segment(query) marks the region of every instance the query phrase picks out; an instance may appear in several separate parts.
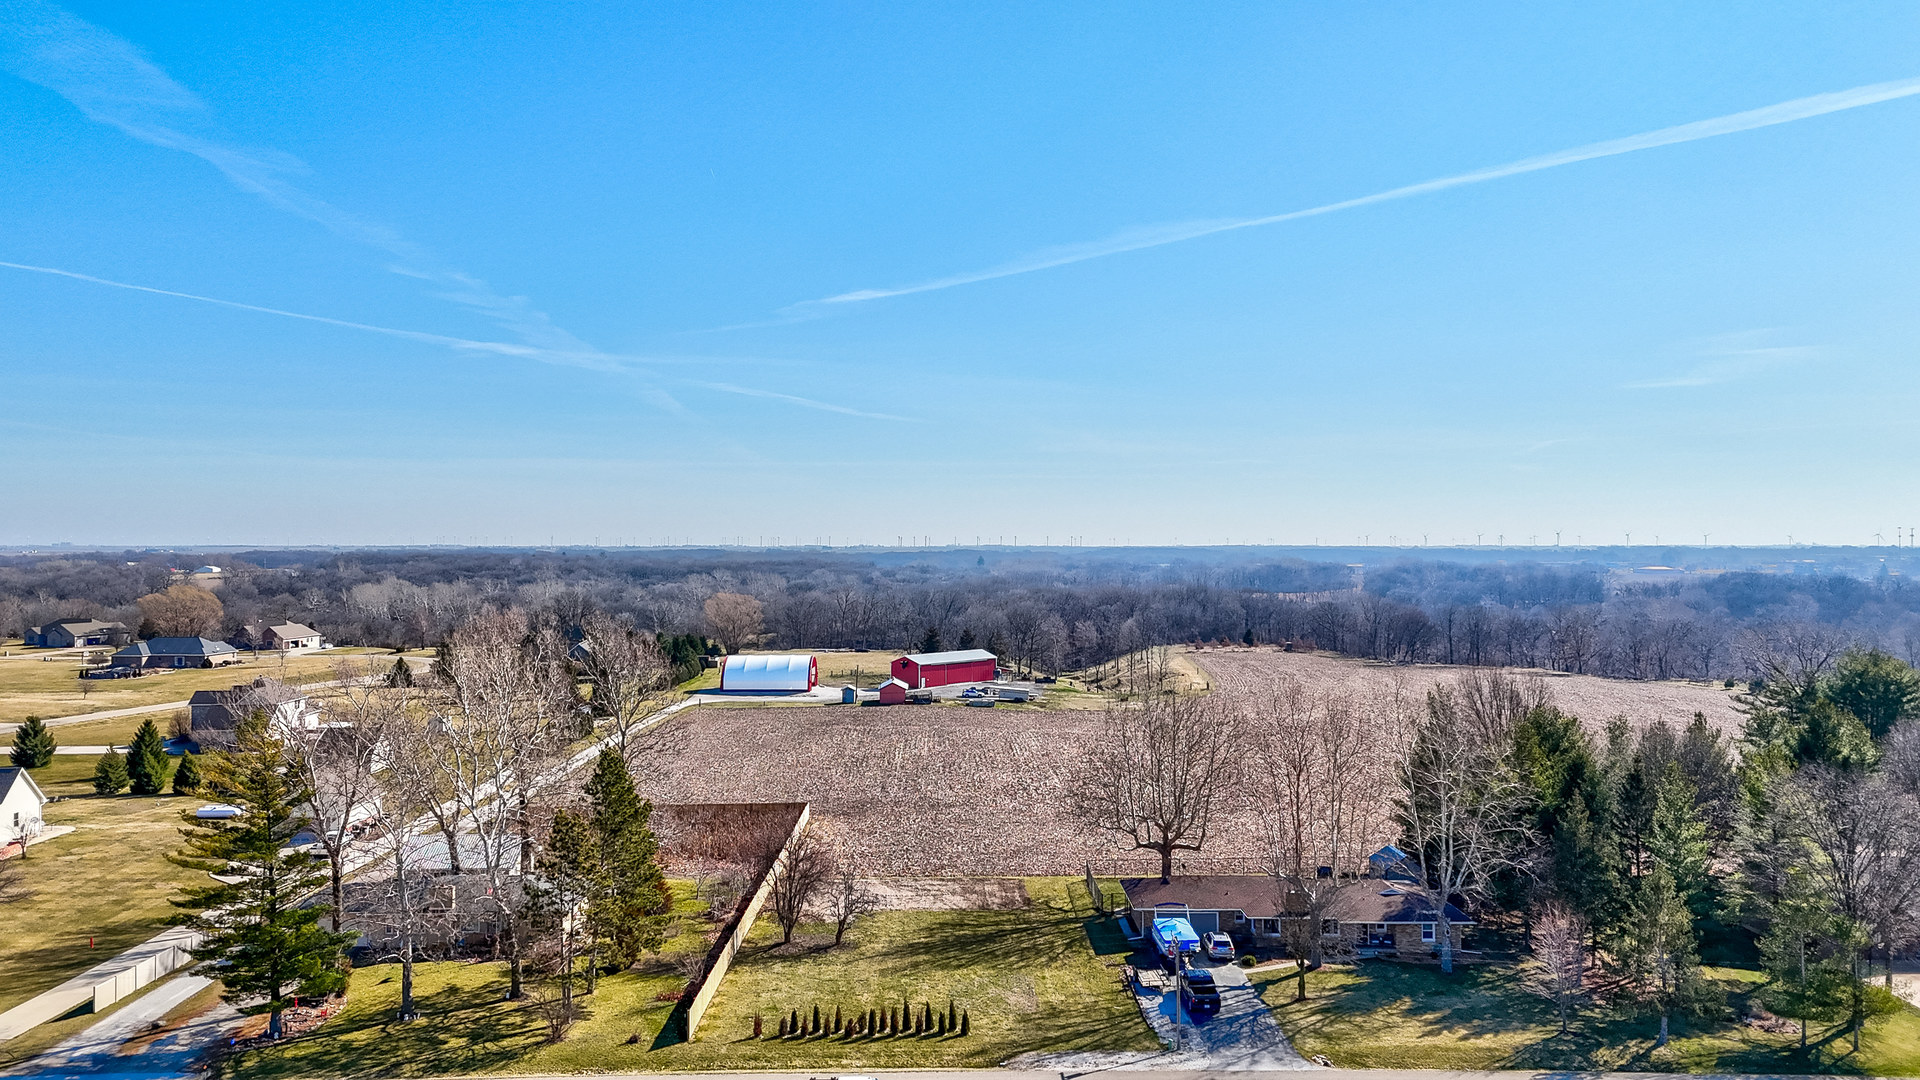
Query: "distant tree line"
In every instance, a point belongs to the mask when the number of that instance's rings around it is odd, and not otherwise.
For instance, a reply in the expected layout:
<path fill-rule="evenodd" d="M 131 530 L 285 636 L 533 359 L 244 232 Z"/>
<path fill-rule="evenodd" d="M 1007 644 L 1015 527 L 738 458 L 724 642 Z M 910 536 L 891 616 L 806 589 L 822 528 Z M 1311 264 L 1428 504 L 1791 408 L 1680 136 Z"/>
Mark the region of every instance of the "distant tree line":
<path fill-rule="evenodd" d="M 708 637 L 734 648 L 864 648 L 987 647 L 1025 668 L 1050 672 L 1100 663 L 1149 645 L 1199 642 L 1292 643 L 1380 660 L 1542 668 L 1626 678 L 1752 678 L 1761 675 L 1755 657 L 1777 651 L 1780 636 L 1819 636 L 1882 649 L 1910 662 L 1920 658 L 1920 592 L 1898 575 L 1728 573 L 1649 579 L 1590 565 L 1411 561 L 1364 569 L 1291 559 L 1233 563 L 1191 560 L 1150 564 L 1110 552 L 1101 557 L 940 551 L 873 554 L 830 552 L 251 552 L 216 556 L 228 571 L 212 606 L 180 585 L 168 564 L 193 565 L 200 556 L 103 555 L 23 556 L 0 560 L 0 630 L 11 633 L 50 619 L 83 616 L 117 619 L 151 634 L 187 630 L 237 637 L 249 622 L 291 620 L 311 625 L 335 642 L 393 647 L 431 647 L 482 611 L 511 606 L 578 628 L 590 613 L 608 614 L 661 638 L 676 667 L 692 671 Z"/>

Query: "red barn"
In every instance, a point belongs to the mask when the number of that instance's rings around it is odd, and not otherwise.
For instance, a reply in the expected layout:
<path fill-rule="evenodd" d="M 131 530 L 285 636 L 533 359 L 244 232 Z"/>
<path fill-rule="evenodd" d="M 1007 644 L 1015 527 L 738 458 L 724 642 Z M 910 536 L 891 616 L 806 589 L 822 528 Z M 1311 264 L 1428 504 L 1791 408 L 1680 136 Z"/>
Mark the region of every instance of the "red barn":
<path fill-rule="evenodd" d="M 997 657 L 991 652 L 979 649 L 907 655 L 897 659 L 892 666 L 893 677 L 902 681 L 910 690 L 961 683 L 993 681 L 997 673 Z"/>

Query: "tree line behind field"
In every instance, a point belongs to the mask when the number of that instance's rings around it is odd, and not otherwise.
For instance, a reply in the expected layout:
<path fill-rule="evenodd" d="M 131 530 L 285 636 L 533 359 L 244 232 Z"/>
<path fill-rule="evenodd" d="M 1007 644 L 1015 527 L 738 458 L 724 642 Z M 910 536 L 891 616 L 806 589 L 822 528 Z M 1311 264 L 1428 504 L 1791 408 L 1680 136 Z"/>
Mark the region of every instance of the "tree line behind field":
<path fill-rule="evenodd" d="M 310 624 L 335 643 L 408 648 L 434 645 L 479 611 L 511 606 L 575 625 L 590 611 L 609 612 L 654 635 L 710 635 L 731 647 L 904 650 L 985 646 L 1025 667 L 1053 672 L 1095 665 L 1151 645 L 1218 641 L 1299 644 L 1373 659 L 1552 669 L 1625 678 L 1751 678 L 1760 674 L 1754 657 L 1778 652 L 1785 638 L 1876 646 L 1911 662 L 1920 657 L 1920 592 L 1899 575 L 1729 573 L 1645 579 L 1586 564 L 1405 561 L 1363 569 L 1291 559 L 1209 560 L 1207 553 L 1155 562 L 1108 553 L 1101 557 L 1041 552 L 388 552 L 259 552 L 218 556 L 227 577 L 211 587 L 214 604 L 167 569 L 196 561 L 174 553 L 0 558 L 0 633 L 54 619 L 87 616 L 120 620 L 149 634 L 190 631 L 233 639 L 249 624 L 287 620 Z"/>

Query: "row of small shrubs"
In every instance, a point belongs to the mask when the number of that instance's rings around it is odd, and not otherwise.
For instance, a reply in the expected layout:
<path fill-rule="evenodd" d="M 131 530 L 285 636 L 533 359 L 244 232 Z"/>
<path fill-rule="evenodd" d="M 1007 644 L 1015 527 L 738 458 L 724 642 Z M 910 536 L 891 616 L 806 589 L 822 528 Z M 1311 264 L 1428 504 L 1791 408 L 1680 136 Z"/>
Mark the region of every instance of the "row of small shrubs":
<path fill-rule="evenodd" d="M 872 1007 L 846 1015 L 838 1005 L 834 1007 L 830 1023 L 817 1003 L 811 1007 L 810 1017 L 795 1009 L 779 1019 L 774 1037 L 784 1039 L 825 1037 L 856 1038 L 909 1037 L 964 1037 L 970 1034 L 970 1013 L 950 1000 L 946 1010 L 937 1012 L 925 1001 L 916 1012 L 911 1002 L 903 999 L 899 1005 Z M 753 1017 L 753 1038 L 766 1038 L 762 1014 Z"/>

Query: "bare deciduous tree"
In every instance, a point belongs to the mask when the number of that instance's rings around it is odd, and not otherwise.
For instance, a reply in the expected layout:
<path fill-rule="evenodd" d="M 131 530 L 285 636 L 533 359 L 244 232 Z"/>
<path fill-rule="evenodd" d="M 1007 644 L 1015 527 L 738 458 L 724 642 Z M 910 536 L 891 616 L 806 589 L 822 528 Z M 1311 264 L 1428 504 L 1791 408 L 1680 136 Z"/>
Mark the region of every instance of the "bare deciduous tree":
<path fill-rule="evenodd" d="M 1118 705 L 1108 708 L 1103 726 L 1069 785 L 1069 810 L 1085 829 L 1121 834 L 1138 849 L 1160 854 L 1162 881 L 1171 881 L 1175 851 L 1201 851 L 1216 817 L 1233 802 L 1240 769 L 1237 753 L 1243 719 L 1220 698 L 1161 695 L 1139 706 Z"/>
<path fill-rule="evenodd" d="M 706 621 L 728 652 L 735 652 L 760 635 L 763 625 L 763 614 L 760 602 L 752 596 L 733 592 L 720 592 L 708 597 L 702 606 Z"/>
<path fill-rule="evenodd" d="M 384 687 L 364 666 L 348 662 L 336 667 L 336 683 L 319 702 L 323 724 L 319 730 L 290 737 L 286 744 L 292 764 L 313 796 L 308 808 L 311 825 L 329 865 L 333 929 L 338 932 L 344 903 L 343 886 L 349 852 L 359 827 L 377 818 L 380 789 L 375 776 L 390 763 L 388 730 L 417 703 L 410 689 Z"/>
<path fill-rule="evenodd" d="M 648 724 L 662 704 L 670 679 L 670 665 L 654 639 L 605 614 L 593 613 L 582 622 L 582 666 L 591 685 L 591 707 L 602 733 L 638 776 L 650 772 L 641 767 L 643 758 L 658 748 L 665 733 Z"/>
<path fill-rule="evenodd" d="M 1319 928 L 1341 883 L 1340 873 L 1355 866 L 1367 843 L 1379 837 L 1378 794 L 1389 777 L 1376 745 L 1380 724 L 1366 720 L 1345 696 L 1314 696 L 1291 678 L 1271 687 L 1247 726 L 1252 748 L 1249 784 L 1258 806 L 1266 835 L 1269 871 L 1279 891 L 1282 911 L 1301 916 L 1286 921 L 1302 928 L 1288 943 L 1300 970 L 1295 1000 L 1306 1000 L 1306 974 L 1324 963 L 1326 939 Z"/>
<path fill-rule="evenodd" d="M 1501 708 L 1482 708 L 1487 702 L 1512 704 L 1525 698 L 1514 688 L 1455 685 L 1440 686 L 1429 693 L 1425 715 L 1415 722 L 1411 747 L 1399 765 L 1400 792 L 1395 807 L 1420 879 L 1414 887 L 1425 893 L 1434 911 L 1441 967 L 1448 974 L 1453 970 L 1454 943 L 1447 905 L 1453 896 L 1468 898 L 1483 895 L 1497 871 L 1512 864 L 1525 832 L 1523 813 L 1529 793 L 1511 770 L 1512 722 L 1519 718 Z M 1505 675 L 1473 673 L 1465 681 L 1512 681 Z"/>
<path fill-rule="evenodd" d="M 438 753 L 429 758 L 444 774 L 460 813 L 461 825 L 474 837 L 474 849 L 498 912 L 509 960 L 509 999 L 522 995 L 528 893 L 519 885 L 533 868 L 535 803 L 556 791 L 558 764 L 573 734 L 572 688 L 564 667 L 565 644 L 548 626 L 531 631 L 518 612 L 492 612 L 472 619 L 450 638 L 448 714 L 442 717 Z"/>
<path fill-rule="evenodd" d="M 1550 899 L 1534 908 L 1531 914 L 1531 943 L 1534 955 L 1541 967 L 1540 992 L 1555 1005 L 1559 1019 L 1559 1035 L 1569 1030 L 1571 1009 L 1584 990 L 1586 922 L 1571 906 L 1558 899 Z"/>
<path fill-rule="evenodd" d="M 832 854 L 815 828 L 809 826 L 801 831 L 788 849 L 784 859 L 776 864 L 772 872 L 776 875 L 769 893 L 769 903 L 783 933 L 782 944 L 788 943 L 810 907 L 831 879 L 834 871 Z"/>

